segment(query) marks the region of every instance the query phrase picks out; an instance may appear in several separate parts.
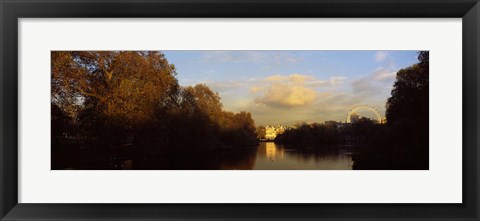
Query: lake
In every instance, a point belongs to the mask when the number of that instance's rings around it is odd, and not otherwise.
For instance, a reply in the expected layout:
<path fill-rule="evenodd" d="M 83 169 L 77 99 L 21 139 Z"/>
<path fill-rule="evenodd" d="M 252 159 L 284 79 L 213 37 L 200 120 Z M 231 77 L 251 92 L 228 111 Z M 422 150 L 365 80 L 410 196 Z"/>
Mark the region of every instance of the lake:
<path fill-rule="evenodd" d="M 351 170 L 353 162 L 351 156 L 351 151 L 340 147 L 327 147 L 328 150 L 322 150 L 322 148 L 309 149 L 305 150 L 299 150 L 291 148 L 290 149 L 282 145 L 279 145 L 272 142 L 264 142 L 259 144 L 256 155 L 255 163 L 252 168 L 255 170 L 328 170 Z"/>

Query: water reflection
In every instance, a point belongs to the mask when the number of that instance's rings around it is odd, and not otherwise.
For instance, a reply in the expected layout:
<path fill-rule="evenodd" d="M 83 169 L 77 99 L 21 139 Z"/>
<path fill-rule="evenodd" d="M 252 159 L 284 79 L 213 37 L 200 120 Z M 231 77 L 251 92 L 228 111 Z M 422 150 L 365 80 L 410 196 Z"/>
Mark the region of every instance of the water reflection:
<path fill-rule="evenodd" d="M 264 152 L 261 150 L 265 150 L 266 154 L 266 158 L 272 161 L 276 160 L 276 156 L 277 158 L 278 156 L 278 160 L 283 160 L 284 156 L 284 149 L 282 148 L 277 147 L 277 146 L 275 143 L 271 142 L 267 142 L 265 143 L 261 143 L 258 148 L 258 154 L 256 155 L 262 155 Z M 262 147 L 264 146 L 265 148 Z"/>
<path fill-rule="evenodd" d="M 218 169 L 229 170 L 249 170 L 254 168 L 255 162 L 256 148 L 239 148 L 235 149 L 229 149 L 210 151 L 190 153 L 177 153 L 165 154 L 137 160 L 133 161 L 133 169 L 148 169 L 171 170 L 214 170 Z"/>
<path fill-rule="evenodd" d="M 322 147 L 308 148 L 301 150 L 290 148 L 270 142 L 266 142 L 264 143 L 260 143 L 257 150 L 256 163 L 252 169 L 259 170 L 351 170 L 352 166 L 351 151 L 346 151 L 340 147 Z"/>

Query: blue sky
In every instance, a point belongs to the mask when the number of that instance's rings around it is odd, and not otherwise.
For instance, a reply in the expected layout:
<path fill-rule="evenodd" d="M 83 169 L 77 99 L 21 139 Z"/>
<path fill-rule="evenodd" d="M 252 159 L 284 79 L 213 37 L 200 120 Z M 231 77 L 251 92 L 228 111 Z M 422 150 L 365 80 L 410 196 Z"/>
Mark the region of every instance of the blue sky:
<path fill-rule="evenodd" d="M 185 86 L 200 84 L 205 84 L 220 95 L 225 110 L 234 112 L 247 111 L 251 113 L 257 125 L 292 125 L 299 122 L 323 122 L 327 120 L 344 121 L 350 109 L 357 105 L 365 104 L 375 107 L 384 117 L 386 100 L 390 95 L 396 72 L 417 62 L 417 51 L 292 51 L 162 51 L 170 62 L 176 66 L 180 85 Z"/>

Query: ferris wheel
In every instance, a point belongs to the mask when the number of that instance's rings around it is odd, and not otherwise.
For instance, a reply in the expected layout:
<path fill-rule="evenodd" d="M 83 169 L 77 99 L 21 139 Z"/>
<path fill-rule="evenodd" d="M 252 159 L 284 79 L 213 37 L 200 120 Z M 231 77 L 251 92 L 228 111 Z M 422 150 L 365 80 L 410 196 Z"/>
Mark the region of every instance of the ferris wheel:
<path fill-rule="evenodd" d="M 351 115 L 355 113 L 360 110 L 367 110 L 373 112 L 379 123 L 383 122 L 382 121 L 382 119 L 380 113 L 373 107 L 366 105 L 361 105 L 359 106 L 355 106 L 348 114 L 346 118 L 346 121 L 347 123 L 351 123 Z"/>

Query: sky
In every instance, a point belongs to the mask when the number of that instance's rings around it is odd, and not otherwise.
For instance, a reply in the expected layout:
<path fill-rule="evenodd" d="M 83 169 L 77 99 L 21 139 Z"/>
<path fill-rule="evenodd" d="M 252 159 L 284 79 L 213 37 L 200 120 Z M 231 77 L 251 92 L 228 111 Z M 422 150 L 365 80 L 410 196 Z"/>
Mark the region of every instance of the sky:
<path fill-rule="evenodd" d="M 196 84 L 205 84 L 220 95 L 224 110 L 234 112 L 245 111 L 250 112 L 257 126 L 264 125 L 279 125 L 292 126 L 297 123 L 304 122 L 311 123 L 315 122 L 322 123 L 328 120 L 345 122 L 348 112 L 354 107 L 360 105 L 367 105 L 375 107 L 384 118 L 386 100 L 390 95 L 397 71 L 418 62 L 416 51 L 289 51 L 162 51 L 170 63 L 175 65 L 177 69 L 179 84 L 183 86 L 192 86 Z M 368 112 L 359 114 L 370 117 Z"/>

